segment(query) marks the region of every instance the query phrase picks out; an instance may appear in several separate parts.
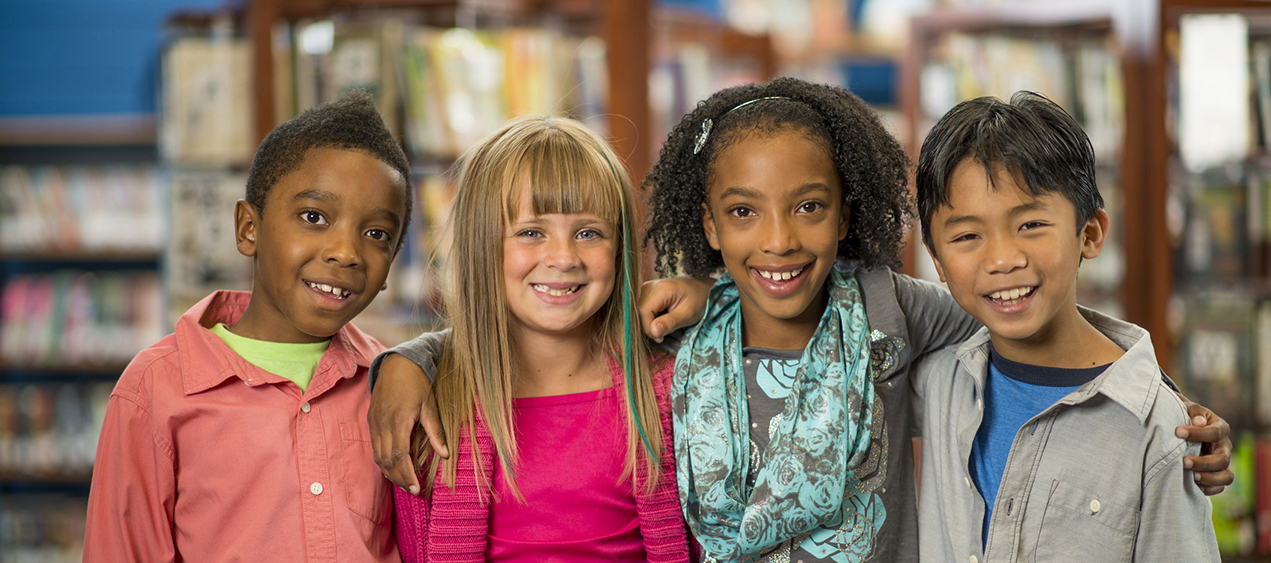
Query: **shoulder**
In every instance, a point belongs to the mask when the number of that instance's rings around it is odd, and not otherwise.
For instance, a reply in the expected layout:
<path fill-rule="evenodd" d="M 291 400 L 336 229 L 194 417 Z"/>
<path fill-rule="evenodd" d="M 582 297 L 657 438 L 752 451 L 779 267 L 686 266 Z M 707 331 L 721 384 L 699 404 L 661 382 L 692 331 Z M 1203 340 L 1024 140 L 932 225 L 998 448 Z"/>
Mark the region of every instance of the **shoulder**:
<path fill-rule="evenodd" d="M 380 342 L 373 337 L 367 334 L 350 322 L 343 327 L 340 331 L 348 340 L 353 349 L 366 356 L 368 362 L 377 355 L 387 349 Z"/>
<path fill-rule="evenodd" d="M 175 334 L 170 334 L 138 353 L 123 371 L 112 393 L 146 408 L 150 403 L 156 386 L 181 386 L 181 373 L 180 348 Z"/>
<path fill-rule="evenodd" d="M 911 381 L 915 391 L 921 395 L 932 390 L 936 382 L 943 381 L 952 384 L 961 371 L 958 356 L 961 345 L 956 344 L 943 347 L 919 357 L 912 366 Z"/>

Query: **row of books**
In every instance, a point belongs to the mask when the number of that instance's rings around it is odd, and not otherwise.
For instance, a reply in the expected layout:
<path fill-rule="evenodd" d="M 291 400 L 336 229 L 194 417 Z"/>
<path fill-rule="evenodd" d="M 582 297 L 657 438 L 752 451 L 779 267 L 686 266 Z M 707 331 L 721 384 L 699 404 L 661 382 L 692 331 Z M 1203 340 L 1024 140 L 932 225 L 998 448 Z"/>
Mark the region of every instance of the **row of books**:
<path fill-rule="evenodd" d="M 1120 154 L 1123 143 L 1125 117 L 1123 79 L 1111 34 L 1096 35 L 1076 34 L 1059 38 L 1051 34 L 1019 35 L 951 32 L 942 35 L 927 55 L 921 71 L 920 101 L 925 124 L 920 129 L 920 138 L 925 136 L 925 130 L 958 102 L 982 96 L 994 96 L 1006 100 L 1018 90 L 1030 90 L 1044 95 L 1064 108 L 1078 120 L 1089 137 L 1098 159 L 1110 162 Z"/>
<path fill-rule="evenodd" d="M 156 341 L 166 333 L 159 277 L 155 272 L 104 272 L 98 273 L 64 271 L 52 274 L 21 275 L 8 278 L 0 290 L 0 362 L 12 367 L 54 368 L 112 366 L 127 362 L 140 350 Z"/>
<path fill-rule="evenodd" d="M 88 383 L 40 383 L 0 385 L 0 474 L 87 484 L 86 478 L 91 472 L 107 403 L 114 384 L 109 382 Z"/>
<path fill-rule="evenodd" d="M 161 193 L 164 183 L 155 167 L 142 165 L 62 166 L 13 166 L 0 167 L 0 252 L 23 253 L 58 251 L 157 251 L 162 228 Z"/>
<path fill-rule="evenodd" d="M 64 494 L 23 494 L 0 497 L 0 561 L 19 563 L 79 563 L 83 558 L 83 545 L 86 519 L 87 497 Z"/>
<path fill-rule="evenodd" d="M 368 21 L 324 20 L 280 21 L 273 30 L 275 113 L 279 122 L 355 88 L 372 92 L 388 127 L 403 138 L 415 159 L 451 159 L 511 117 L 527 114 L 563 113 L 574 116 L 603 132 L 609 94 L 605 42 L 597 37 L 575 37 L 549 27 L 516 27 L 493 31 L 408 25 L 395 17 Z M 254 149 L 251 137 L 250 59 L 246 41 L 240 38 L 191 36 L 176 39 L 164 50 L 161 149 L 165 161 L 185 165 L 240 165 L 248 162 Z"/>
<path fill-rule="evenodd" d="M 1176 242 L 1178 275 L 1185 280 L 1210 280 L 1271 279 L 1271 159 L 1259 158 L 1245 163 L 1214 168 L 1196 174 L 1176 165 L 1172 169 L 1171 188 L 1167 193 Z"/>
<path fill-rule="evenodd" d="M 1235 428 L 1271 428 L 1271 300 L 1254 289 L 1237 287 L 1221 290 L 1211 287 L 1202 292 L 1181 293 L 1176 297 L 1172 314 L 1180 325 L 1175 330 L 1178 340 L 1172 366 L 1166 370 L 1182 388 L 1187 396 L 1219 413 Z"/>

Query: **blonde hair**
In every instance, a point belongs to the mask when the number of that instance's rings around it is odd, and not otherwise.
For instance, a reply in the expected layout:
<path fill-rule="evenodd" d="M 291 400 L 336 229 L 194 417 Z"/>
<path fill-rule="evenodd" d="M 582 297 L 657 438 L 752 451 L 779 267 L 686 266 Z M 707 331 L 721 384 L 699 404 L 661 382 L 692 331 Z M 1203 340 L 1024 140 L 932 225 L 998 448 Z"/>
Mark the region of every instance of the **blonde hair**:
<path fill-rule="evenodd" d="M 642 282 L 635 227 L 636 213 L 631 184 L 609 144 L 578 122 L 560 117 L 527 117 L 511 121 L 464 154 L 456 195 L 449 217 L 452 240 L 446 271 L 445 314 L 452 329 L 433 386 L 450 459 L 433 455 L 429 441 L 417 435 L 414 450 L 416 468 L 426 468 L 425 489 L 430 492 L 441 466 L 445 485 L 454 488 L 461 432 L 472 441 L 478 487 L 486 485 L 476 433 L 477 416 L 489 431 L 502 472 L 519 499 L 514 477 L 519 450 L 513 427 L 513 385 L 515 344 L 510 335 L 508 306 L 503 283 L 502 245 L 506 226 L 516 217 L 522 190 L 520 181 L 527 175 L 534 214 L 591 212 L 614 225 L 618 244 L 614 292 L 597 313 L 596 347 L 626 368 L 626 383 L 622 391 L 626 403 L 627 457 L 622 479 L 632 476 L 633 486 L 649 494 L 659 477 L 659 461 L 664 448 L 658 407 L 653 391 L 649 354 L 651 349 L 639 329 L 635 294 Z M 648 476 L 640 487 L 635 476 L 642 473 Z"/>

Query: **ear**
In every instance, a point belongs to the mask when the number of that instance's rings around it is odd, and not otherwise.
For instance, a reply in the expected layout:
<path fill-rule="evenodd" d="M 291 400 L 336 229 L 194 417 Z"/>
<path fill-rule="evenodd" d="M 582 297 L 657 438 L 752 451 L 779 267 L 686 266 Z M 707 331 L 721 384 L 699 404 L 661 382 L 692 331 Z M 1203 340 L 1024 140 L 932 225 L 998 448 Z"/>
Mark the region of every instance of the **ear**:
<path fill-rule="evenodd" d="M 715 225 L 714 226 L 713 216 L 707 204 L 702 203 L 702 223 L 708 242 L 713 249 L 718 250 L 721 248 L 719 243 Z"/>
<path fill-rule="evenodd" d="M 1110 217 L 1104 209 L 1098 209 L 1094 216 L 1089 219 L 1080 232 L 1082 252 L 1081 256 L 1086 259 L 1092 259 L 1098 256 L 1105 242 L 1110 223 Z"/>
<path fill-rule="evenodd" d="M 845 201 L 842 205 L 839 228 L 838 231 L 838 240 L 841 241 L 847 236 L 849 230 L 851 217 L 851 203 Z"/>
<path fill-rule="evenodd" d="M 923 244 L 934 265 L 938 274 L 939 280 L 943 283 L 948 283 L 941 263 L 936 254 L 930 246 Z"/>
<path fill-rule="evenodd" d="M 238 251 L 245 256 L 254 257 L 256 253 L 257 230 L 260 220 L 258 210 L 245 200 L 237 200 L 234 217 L 235 221 L 235 233 Z"/>

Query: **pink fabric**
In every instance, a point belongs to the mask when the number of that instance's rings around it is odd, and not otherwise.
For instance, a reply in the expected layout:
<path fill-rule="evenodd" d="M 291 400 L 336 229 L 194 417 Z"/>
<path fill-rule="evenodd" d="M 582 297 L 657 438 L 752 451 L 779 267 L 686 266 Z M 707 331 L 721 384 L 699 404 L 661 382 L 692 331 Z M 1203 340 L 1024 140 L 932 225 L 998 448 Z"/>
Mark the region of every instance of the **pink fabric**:
<path fill-rule="evenodd" d="M 471 440 L 461 439 L 457 454 L 459 463 L 454 490 L 442 485 L 434 490 L 431 499 L 415 496 L 394 487 L 396 532 L 403 559 L 408 562 L 443 561 L 485 561 L 492 507 L 489 492 L 478 492 Z M 660 460 L 662 475 L 653 493 L 636 497 L 635 508 L 639 533 L 648 562 L 689 562 L 688 539 L 676 490 L 673 458 L 670 452 L 671 436 L 670 402 L 668 395 L 672 374 L 671 362 L 662 362 L 654 376 L 654 387 L 658 402 L 667 453 Z M 492 441 L 483 426 L 478 428 L 477 439 L 487 479 L 494 480 L 494 458 L 491 454 Z M 615 362 L 609 362 L 616 386 L 623 385 L 623 371 Z M 621 520 L 610 506 L 601 510 L 609 513 L 611 521 Z M 640 483 L 648 478 L 647 471 L 639 469 L 636 476 Z M 579 542 L 578 547 L 589 547 L 591 542 Z M 615 473 L 608 480 L 614 483 L 619 473 Z M 620 536 L 626 531 L 617 529 L 612 531 Z M 627 485 L 628 500 L 632 489 Z M 624 450 L 618 450 L 619 461 Z"/>
<path fill-rule="evenodd" d="M 258 368 L 233 353 L 222 340 L 205 328 L 219 322 L 233 325 L 242 315 L 250 299 L 249 293 L 221 291 L 204 299 L 179 319 L 175 332 L 140 353 L 124 371 L 109 400 L 98 448 L 89 497 L 84 561 L 149 561 L 394 562 L 399 560 L 390 526 L 389 486 L 374 462 L 366 420 L 370 397 L 367 379 L 369 362 L 384 347 L 349 324 L 334 336 L 305 394 L 291 381 Z"/>
<path fill-rule="evenodd" d="M 623 473 L 626 454 L 626 439 L 620 388 L 612 387 L 598 391 L 558 396 L 516 399 L 514 403 L 515 429 L 520 447 L 521 464 L 515 479 L 525 502 L 519 502 L 501 470 L 494 475 L 495 499 L 489 521 L 487 559 L 513 563 L 536 561 L 586 562 L 620 561 L 639 562 L 647 560 L 640 535 L 634 496 L 630 480 L 620 483 L 614 478 Z"/>

